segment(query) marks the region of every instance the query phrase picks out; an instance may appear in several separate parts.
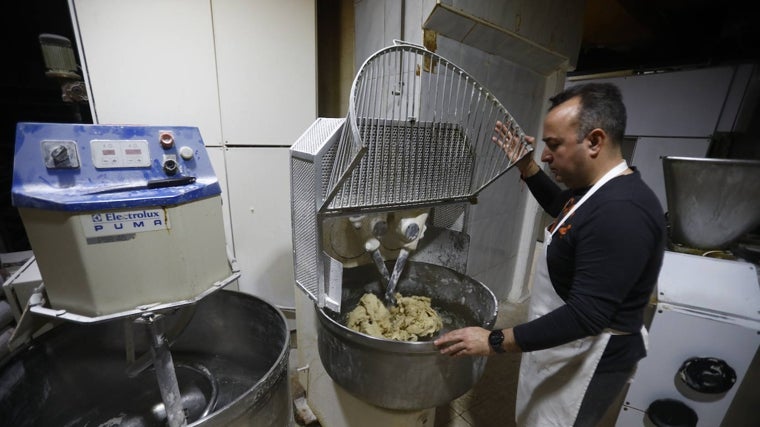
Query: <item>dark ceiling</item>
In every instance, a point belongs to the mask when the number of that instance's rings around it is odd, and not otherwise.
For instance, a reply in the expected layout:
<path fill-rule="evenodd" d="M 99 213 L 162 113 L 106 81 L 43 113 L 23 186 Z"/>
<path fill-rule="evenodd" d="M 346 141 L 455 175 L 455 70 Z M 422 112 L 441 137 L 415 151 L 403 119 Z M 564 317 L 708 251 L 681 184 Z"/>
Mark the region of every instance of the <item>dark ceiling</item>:
<path fill-rule="evenodd" d="M 750 1 L 723 0 L 586 0 L 582 45 L 576 69 L 571 75 L 588 74 L 622 70 L 640 70 L 711 66 L 743 62 L 757 62 L 760 58 L 760 24 L 758 17 L 750 7 Z"/>

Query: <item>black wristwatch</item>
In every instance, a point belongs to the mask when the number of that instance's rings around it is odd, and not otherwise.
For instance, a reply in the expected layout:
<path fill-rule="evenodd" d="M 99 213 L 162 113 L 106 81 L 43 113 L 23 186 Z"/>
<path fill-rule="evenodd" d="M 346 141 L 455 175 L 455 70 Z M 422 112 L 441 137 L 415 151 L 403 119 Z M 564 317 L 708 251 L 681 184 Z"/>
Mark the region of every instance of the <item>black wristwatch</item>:
<path fill-rule="evenodd" d="M 502 346 L 504 339 L 504 335 L 502 330 L 492 330 L 489 335 L 488 341 L 492 349 L 497 353 L 504 353 L 505 351 Z"/>

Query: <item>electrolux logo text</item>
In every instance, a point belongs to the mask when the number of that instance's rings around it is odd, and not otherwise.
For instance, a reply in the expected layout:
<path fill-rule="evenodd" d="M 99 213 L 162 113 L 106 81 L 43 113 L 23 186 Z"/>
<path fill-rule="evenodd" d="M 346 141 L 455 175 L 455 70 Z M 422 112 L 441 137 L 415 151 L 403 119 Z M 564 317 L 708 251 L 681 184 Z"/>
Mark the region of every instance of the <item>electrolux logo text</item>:
<path fill-rule="evenodd" d="M 129 221 L 127 220 L 139 219 L 160 218 L 160 213 L 155 211 L 151 211 L 153 212 L 143 210 L 139 212 L 119 213 L 92 214 L 92 221 L 95 223 L 106 222 Z"/>
<path fill-rule="evenodd" d="M 170 228 L 167 212 L 163 209 L 140 209 L 142 210 L 114 212 L 102 212 L 94 213 L 90 215 L 82 216 L 85 235 L 89 238 L 103 236 L 109 236 L 127 234 L 149 231 L 166 230 Z"/>

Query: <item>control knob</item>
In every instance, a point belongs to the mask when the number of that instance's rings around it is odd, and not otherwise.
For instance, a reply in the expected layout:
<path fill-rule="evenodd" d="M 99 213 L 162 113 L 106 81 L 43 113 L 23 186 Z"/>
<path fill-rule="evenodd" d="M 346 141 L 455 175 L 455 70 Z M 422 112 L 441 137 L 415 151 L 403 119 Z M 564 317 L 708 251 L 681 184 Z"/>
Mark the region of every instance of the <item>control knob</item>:
<path fill-rule="evenodd" d="M 172 158 L 169 158 L 164 161 L 163 165 L 163 169 L 165 173 L 169 176 L 173 176 L 174 175 L 178 172 L 179 166 L 176 160 Z"/>
<path fill-rule="evenodd" d="M 159 141 L 163 149 L 167 150 L 173 147 L 174 145 L 174 139 L 172 133 L 168 132 L 164 132 L 160 134 Z"/>
<path fill-rule="evenodd" d="M 69 156 L 68 149 L 63 145 L 57 145 L 51 152 L 51 156 L 56 167 L 65 167 L 69 165 Z"/>

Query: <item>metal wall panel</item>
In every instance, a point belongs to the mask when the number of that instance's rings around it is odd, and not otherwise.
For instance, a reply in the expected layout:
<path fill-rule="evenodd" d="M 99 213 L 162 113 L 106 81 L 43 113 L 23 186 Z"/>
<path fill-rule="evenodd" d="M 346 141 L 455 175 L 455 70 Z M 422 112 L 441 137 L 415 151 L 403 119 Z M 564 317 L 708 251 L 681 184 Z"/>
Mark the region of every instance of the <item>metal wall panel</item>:
<path fill-rule="evenodd" d="M 88 88 L 96 123 L 128 123 L 152 125 L 198 126 L 206 145 L 221 145 L 222 141 L 217 88 L 213 30 L 209 0 L 122 1 L 118 0 L 71 0 L 71 6 L 81 50 L 83 67 L 89 82 Z"/>
<path fill-rule="evenodd" d="M 628 119 L 626 135 L 637 136 L 682 137 L 707 137 L 715 131 L 718 125 L 734 72 L 734 67 L 717 67 L 693 70 L 621 77 L 616 77 L 579 81 L 578 83 L 593 81 L 614 83 L 620 87 L 628 114 Z"/>
<path fill-rule="evenodd" d="M 241 291 L 260 297 L 279 307 L 294 308 L 294 280 L 290 206 L 289 149 L 281 147 L 227 147 L 224 152 L 227 169 L 232 231 L 235 252 L 241 271 L 241 276 L 238 282 Z"/>
<path fill-rule="evenodd" d="M 316 64 L 316 16 L 314 0 L 269 0 L 263 1 L 211 0 L 217 58 L 220 108 L 225 145 L 291 145 L 316 118 L 317 69 Z"/>

